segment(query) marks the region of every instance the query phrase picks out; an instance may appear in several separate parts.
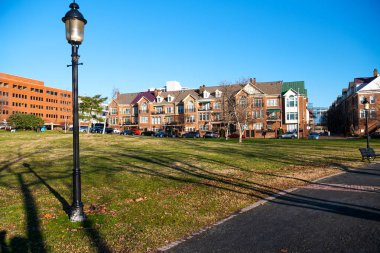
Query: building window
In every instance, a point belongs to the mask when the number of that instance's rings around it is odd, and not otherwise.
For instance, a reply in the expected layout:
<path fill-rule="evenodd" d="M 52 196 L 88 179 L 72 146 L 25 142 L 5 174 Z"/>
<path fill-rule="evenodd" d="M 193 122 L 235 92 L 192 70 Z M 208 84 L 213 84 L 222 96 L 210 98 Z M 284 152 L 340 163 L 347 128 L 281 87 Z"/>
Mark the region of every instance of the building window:
<path fill-rule="evenodd" d="M 218 90 L 217 89 L 215 96 L 216 98 L 220 98 L 222 94 L 222 92 Z"/>
<path fill-rule="evenodd" d="M 366 110 L 362 109 L 360 111 L 360 118 L 365 118 L 365 111 Z"/>
<path fill-rule="evenodd" d="M 178 106 L 178 113 L 183 113 L 184 109 L 183 111 L 183 106 Z"/>
<path fill-rule="evenodd" d="M 286 113 L 287 119 L 288 120 L 298 120 L 298 113 L 296 112 L 288 112 Z"/>
<path fill-rule="evenodd" d="M 254 107 L 260 108 L 263 107 L 263 100 L 261 99 L 254 99 Z"/>
<path fill-rule="evenodd" d="M 140 119 L 140 123 L 148 123 L 148 117 L 146 116 L 141 116 Z"/>
<path fill-rule="evenodd" d="M 240 97 L 239 104 L 242 106 L 246 106 L 247 104 L 247 98 L 245 96 L 241 96 L 243 97 Z"/>
<path fill-rule="evenodd" d="M 374 104 L 375 102 L 375 96 L 370 96 L 370 104 Z"/>
<path fill-rule="evenodd" d="M 173 117 L 169 116 L 171 117 L 166 117 L 166 122 L 167 124 L 171 124 L 173 121 Z"/>
<path fill-rule="evenodd" d="M 374 109 L 370 109 L 369 114 L 369 118 L 373 119 L 376 118 L 376 110 Z"/>
<path fill-rule="evenodd" d="M 295 96 L 291 95 L 292 96 L 288 96 L 290 97 L 286 99 L 286 107 L 297 107 L 297 98 Z"/>
<path fill-rule="evenodd" d="M 262 122 L 260 123 L 254 123 L 253 125 L 253 129 L 258 130 L 264 129 L 263 128 L 263 123 Z"/>
<path fill-rule="evenodd" d="M 222 117 L 221 118 L 221 113 L 215 113 L 214 116 L 214 121 L 221 121 Z"/>
<path fill-rule="evenodd" d="M 111 108 L 111 113 L 112 115 L 116 115 L 117 113 L 117 108 Z"/>
<path fill-rule="evenodd" d="M 173 107 L 167 107 L 166 110 L 167 113 L 173 113 Z"/>
<path fill-rule="evenodd" d="M 161 107 L 157 107 L 156 106 L 155 111 L 157 114 L 161 114 L 163 112 L 163 108 Z"/>
<path fill-rule="evenodd" d="M 186 122 L 189 123 L 194 123 L 195 121 L 195 116 L 193 115 L 186 117 Z"/>
<path fill-rule="evenodd" d="M 214 104 L 214 108 L 217 109 L 221 109 L 221 102 L 215 102 Z"/>
<path fill-rule="evenodd" d="M 209 125 L 205 124 L 207 125 L 203 124 L 200 124 L 199 127 L 200 130 L 203 131 L 208 131 L 209 129 Z"/>
<path fill-rule="evenodd" d="M 141 112 L 143 113 L 147 113 L 148 112 L 147 108 L 147 104 L 145 103 L 143 103 L 141 107 Z"/>
<path fill-rule="evenodd" d="M 199 113 L 199 120 L 202 121 L 208 121 L 209 119 L 209 113 Z"/>
<path fill-rule="evenodd" d="M 152 124 L 161 124 L 161 117 L 152 117 Z"/>
<path fill-rule="evenodd" d="M 264 118 L 264 114 L 263 110 L 259 110 L 257 111 L 253 111 L 253 118 L 256 119 Z"/>
<path fill-rule="evenodd" d="M 364 98 L 364 96 L 360 96 L 359 98 L 360 102 L 360 104 L 363 104 Z"/>
<path fill-rule="evenodd" d="M 193 101 L 189 101 L 186 106 L 187 112 L 195 112 L 195 109 Z"/>
<path fill-rule="evenodd" d="M 268 99 L 267 102 L 267 106 L 278 106 L 278 99 Z"/>
<path fill-rule="evenodd" d="M 167 101 L 170 102 L 172 101 L 172 97 L 170 95 L 167 97 Z"/>
<path fill-rule="evenodd" d="M 162 98 L 161 97 L 157 97 L 157 99 L 156 99 L 159 104 L 162 100 Z"/>

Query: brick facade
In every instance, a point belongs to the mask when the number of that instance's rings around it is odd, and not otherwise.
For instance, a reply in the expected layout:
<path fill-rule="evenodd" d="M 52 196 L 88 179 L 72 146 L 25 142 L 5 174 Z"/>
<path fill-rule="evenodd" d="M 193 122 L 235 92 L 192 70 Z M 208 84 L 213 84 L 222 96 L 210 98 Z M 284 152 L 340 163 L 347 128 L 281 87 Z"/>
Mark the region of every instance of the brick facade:
<path fill-rule="evenodd" d="M 221 86 L 217 86 L 207 87 L 203 85 L 198 89 L 193 89 L 174 91 L 162 91 L 156 90 L 147 92 L 118 94 L 118 97 L 110 102 L 109 107 L 110 112 L 108 122 L 111 127 L 122 129 L 131 129 L 135 128 L 144 131 L 156 131 L 160 130 L 173 131 L 180 133 L 192 131 L 199 131 L 202 136 L 207 131 L 219 131 L 226 128 L 226 123 L 223 117 L 225 110 L 223 100 L 223 90 L 227 87 Z M 253 137 L 257 138 L 264 137 L 263 130 L 267 133 L 266 137 L 276 137 L 279 128 L 286 132 L 288 129 L 288 123 L 286 119 L 285 108 L 284 102 L 285 98 L 282 93 L 282 81 L 274 82 L 258 83 L 254 80 L 250 80 L 247 84 L 230 86 L 232 96 L 239 102 L 243 96 L 249 108 L 249 120 L 244 134 L 248 137 Z M 306 131 L 308 123 L 308 112 L 306 108 L 307 97 L 299 94 L 298 99 L 299 128 L 307 135 Z M 236 126 L 232 123 L 231 132 L 236 131 Z"/>
<path fill-rule="evenodd" d="M 71 122 L 72 114 L 72 102 L 71 91 L 67 91 L 59 89 L 48 87 L 41 81 L 20 77 L 3 73 L 0 73 L 0 122 L 7 120 L 10 115 L 18 113 L 25 114 L 33 114 L 43 119 L 46 124 L 61 125 L 62 127 L 65 123 Z"/>

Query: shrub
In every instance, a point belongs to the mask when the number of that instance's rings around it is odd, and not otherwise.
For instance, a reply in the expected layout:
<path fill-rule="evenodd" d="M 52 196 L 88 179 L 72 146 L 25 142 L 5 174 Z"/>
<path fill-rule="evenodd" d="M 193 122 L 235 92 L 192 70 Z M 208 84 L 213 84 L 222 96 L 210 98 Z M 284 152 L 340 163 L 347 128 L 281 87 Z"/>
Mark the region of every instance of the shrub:
<path fill-rule="evenodd" d="M 44 125 L 44 121 L 40 118 L 34 115 L 28 114 L 12 114 L 8 119 L 8 124 L 13 127 L 12 128 L 28 130 L 34 130 Z"/>

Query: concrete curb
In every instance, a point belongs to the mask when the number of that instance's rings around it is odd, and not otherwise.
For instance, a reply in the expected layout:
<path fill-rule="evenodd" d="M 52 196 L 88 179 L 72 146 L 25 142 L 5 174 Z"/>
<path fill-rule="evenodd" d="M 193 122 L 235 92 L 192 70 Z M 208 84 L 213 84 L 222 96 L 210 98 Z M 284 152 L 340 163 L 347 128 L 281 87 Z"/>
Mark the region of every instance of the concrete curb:
<path fill-rule="evenodd" d="M 256 202 L 250 205 L 223 219 L 211 225 L 205 227 L 187 237 L 184 238 L 180 240 L 175 241 L 165 246 L 158 248 L 157 251 L 161 253 L 166 251 L 202 233 L 231 219 L 232 219 L 238 215 L 246 212 L 263 205 L 279 197 L 295 191 L 302 188 L 289 188 L 291 189 L 284 190 Z M 343 174 L 348 172 L 343 171 L 330 175 L 311 181 L 311 183 L 315 183 L 322 180 Z"/>

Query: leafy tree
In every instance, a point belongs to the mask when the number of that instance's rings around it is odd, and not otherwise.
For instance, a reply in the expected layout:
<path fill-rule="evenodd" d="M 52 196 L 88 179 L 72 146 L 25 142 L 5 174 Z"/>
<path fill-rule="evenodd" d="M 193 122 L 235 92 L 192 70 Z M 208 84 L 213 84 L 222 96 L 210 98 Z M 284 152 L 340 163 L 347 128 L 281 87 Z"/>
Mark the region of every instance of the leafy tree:
<path fill-rule="evenodd" d="M 12 114 L 8 119 L 8 124 L 14 128 L 19 129 L 29 130 L 33 130 L 43 126 L 44 125 L 44 121 L 40 118 L 34 115 L 28 114 Z"/>
<path fill-rule="evenodd" d="M 91 124 L 95 121 L 103 121 L 103 118 L 98 115 L 102 115 L 103 109 L 101 105 L 103 103 L 109 98 L 105 97 L 101 97 L 101 95 L 96 95 L 92 97 L 86 96 L 80 96 L 81 102 L 79 106 L 80 116 L 81 119 L 89 120 L 89 125 L 88 132 L 89 132 Z"/>

